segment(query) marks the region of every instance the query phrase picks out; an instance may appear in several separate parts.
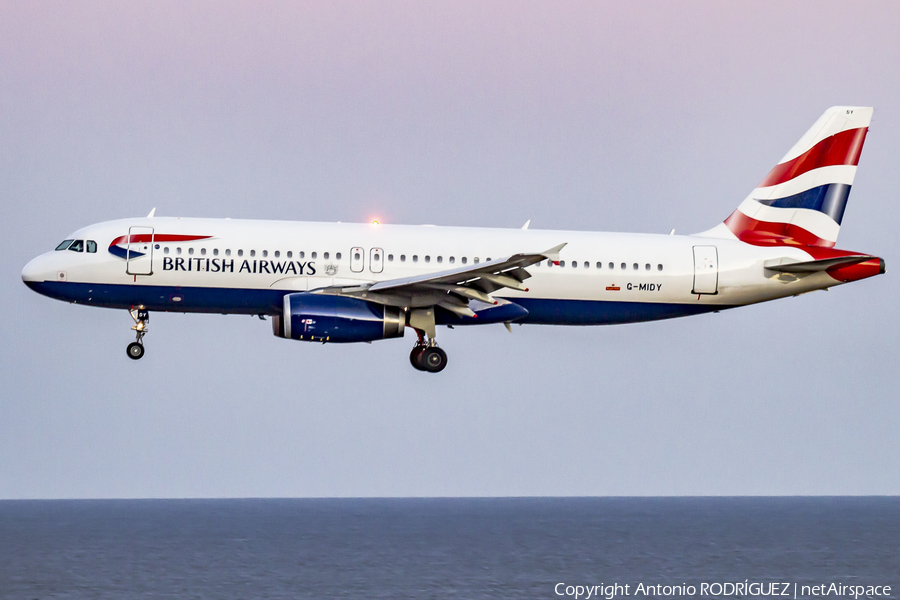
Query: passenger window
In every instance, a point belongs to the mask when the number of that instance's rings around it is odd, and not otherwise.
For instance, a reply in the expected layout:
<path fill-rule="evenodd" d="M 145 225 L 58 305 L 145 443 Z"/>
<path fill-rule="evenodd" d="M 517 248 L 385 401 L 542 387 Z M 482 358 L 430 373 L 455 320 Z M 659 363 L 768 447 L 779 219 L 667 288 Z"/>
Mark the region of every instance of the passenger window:
<path fill-rule="evenodd" d="M 298 251 L 298 258 L 302 259 L 305 257 L 305 253 L 304 251 L 300 251 L 299 253 Z"/>
<path fill-rule="evenodd" d="M 585 261 L 584 264 L 584 268 L 589 268 L 590 264 L 588 261 Z"/>
<path fill-rule="evenodd" d="M 405 262 L 406 260 L 406 255 L 402 255 L 404 254 L 400 255 L 400 260 L 401 262 Z"/>
<path fill-rule="evenodd" d="M 170 250 L 169 251 L 169 247 L 164 247 L 163 251 L 165 255 L 168 255 Z"/>
<path fill-rule="evenodd" d="M 231 251 L 230 249 L 226 249 L 225 252 L 225 256 L 231 256 Z"/>
<path fill-rule="evenodd" d="M 176 249 L 176 253 L 177 255 L 181 255 L 182 253 L 182 251 L 181 247 L 177 247 Z"/>
<path fill-rule="evenodd" d="M 633 263 L 633 269 L 638 271 L 639 267 L 638 263 Z"/>
<path fill-rule="evenodd" d="M 200 253 L 204 256 L 206 255 L 206 248 L 202 248 Z"/>
<path fill-rule="evenodd" d="M 337 254 L 336 252 L 336 260 L 341 260 L 342 256 L 342 253 L 338 252 Z"/>
<path fill-rule="evenodd" d="M 571 265 L 573 269 L 574 268 L 577 268 L 578 264 L 577 261 L 572 261 Z"/>
<path fill-rule="evenodd" d="M 329 252 L 325 252 L 324 254 L 323 252 L 323 259 L 328 260 L 330 255 Z"/>
<path fill-rule="evenodd" d="M 263 250 L 262 253 L 262 257 L 268 257 L 268 252 L 267 250 Z"/>
<path fill-rule="evenodd" d="M 615 263 L 611 262 L 608 264 L 608 268 L 610 269 L 614 269 L 614 264 Z"/>
<path fill-rule="evenodd" d="M 418 257 L 417 255 L 413 255 L 412 258 L 413 262 L 417 262 L 418 261 Z"/>
<path fill-rule="evenodd" d="M 437 262 L 440 263 L 442 263 L 443 259 L 442 256 L 438 256 L 437 258 Z"/>
<path fill-rule="evenodd" d="M 663 266 L 662 264 L 658 264 L 658 271 L 662 271 L 663 270 Z"/>
<path fill-rule="evenodd" d="M 65 240 L 56 247 L 56 251 L 61 251 L 67 249 L 69 246 L 74 240 L 68 239 L 70 240 Z"/>
<path fill-rule="evenodd" d="M 426 255 L 425 258 L 425 262 L 428 263 L 430 262 L 431 258 L 429 255 Z"/>
<path fill-rule="evenodd" d="M 311 259 L 316 259 L 317 257 L 317 251 L 316 253 L 315 251 L 311 253 Z"/>
<path fill-rule="evenodd" d="M 450 258 L 449 256 L 449 263 L 454 264 L 455 262 L 455 257 L 451 256 Z"/>
<path fill-rule="evenodd" d="M 467 257 L 462 257 L 461 260 L 462 264 L 467 264 Z"/>
<path fill-rule="evenodd" d="M 602 262 L 599 262 L 599 260 L 596 264 L 596 268 L 599 269 L 603 268 L 602 267 Z"/>
<path fill-rule="evenodd" d="M 293 255 L 292 251 L 287 251 L 286 253 L 286 257 L 289 259 L 290 259 L 294 256 Z"/>
<path fill-rule="evenodd" d="M 476 257 L 473 259 L 473 263 L 475 264 L 478 264 L 480 262 L 478 257 Z"/>
<path fill-rule="evenodd" d="M 217 249 L 213 249 L 213 254 L 214 256 L 218 256 L 219 254 L 219 250 Z"/>
<path fill-rule="evenodd" d="M 243 255 L 243 251 L 244 250 L 240 249 L 237 251 L 237 255 L 240 257 L 244 256 Z"/>
<path fill-rule="evenodd" d="M 645 266 L 645 270 L 649 271 L 651 270 L 651 266 L 648 262 Z"/>
<path fill-rule="evenodd" d="M 87 252 L 92 253 L 96 253 L 97 249 L 97 245 L 95 241 L 91 240 L 87 240 Z M 159 247 L 157 244 L 157 248 Z"/>
<path fill-rule="evenodd" d="M 275 251 L 274 253 L 274 257 L 277 258 L 281 257 L 280 256 L 280 251 Z"/>
<path fill-rule="evenodd" d="M 83 240 L 75 240 L 68 248 L 68 250 L 76 252 L 83 252 L 84 246 Z"/>
<path fill-rule="evenodd" d="M 625 270 L 627 267 L 626 263 L 622 262 L 624 263 L 621 263 L 621 269 Z"/>
<path fill-rule="evenodd" d="M 193 255 L 194 253 L 194 248 L 192 247 L 188 249 L 188 253 L 189 255 Z"/>
<path fill-rule="evenodd" d="M 388 257 L 388 262 L 393 262 L 394 258 L 393 254 L 389 254 Z"/>
<path fill-rule="evenodd" d="M 160 249 L 160 245 L 158 244 L 157 244 L 153 247 L 156 247 L 154 248 L 158 250 Z"/>

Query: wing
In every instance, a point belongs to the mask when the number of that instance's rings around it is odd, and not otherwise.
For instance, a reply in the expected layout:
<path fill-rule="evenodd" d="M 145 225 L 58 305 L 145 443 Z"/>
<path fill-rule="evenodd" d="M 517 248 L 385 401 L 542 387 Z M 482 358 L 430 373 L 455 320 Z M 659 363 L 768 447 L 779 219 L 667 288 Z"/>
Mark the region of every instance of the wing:
<path fill-rule="evenodd" d="M 505 288 L 528 291 L 523 282 L 531 276 L 525 268 L 545 260 L 559 262 L 559 252 L 567 244 L 563 243 L 541 253 L 519 254 L 454 269 L 429 273 L 415 276 L 350 286 L 333 286 L 312 290 L 313 293 L 354 297 L 386 305 L 410 308 L 419 308 L 439 306 L 461 316 L 471 317 L 475 314 L 468 306 L 470 300 L 497 305 L 498 301 L 492 297 L 492 293 Z"/>

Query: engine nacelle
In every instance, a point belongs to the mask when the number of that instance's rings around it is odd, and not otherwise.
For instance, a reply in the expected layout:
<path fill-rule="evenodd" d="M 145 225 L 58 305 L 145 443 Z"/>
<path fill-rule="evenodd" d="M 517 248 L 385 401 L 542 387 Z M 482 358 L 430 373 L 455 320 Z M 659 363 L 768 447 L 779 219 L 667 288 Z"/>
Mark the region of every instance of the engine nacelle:
<path fill-rule="evenodd" d="M 283 314 L 272 318 L 273 332 L 277 337 L 306 341 L 342 343 L 363 342 L 402 337 L 405 331 L 406 315 L 400 308 L 385 306 L 353 298 L 300 292 L 284 296 Z"/>

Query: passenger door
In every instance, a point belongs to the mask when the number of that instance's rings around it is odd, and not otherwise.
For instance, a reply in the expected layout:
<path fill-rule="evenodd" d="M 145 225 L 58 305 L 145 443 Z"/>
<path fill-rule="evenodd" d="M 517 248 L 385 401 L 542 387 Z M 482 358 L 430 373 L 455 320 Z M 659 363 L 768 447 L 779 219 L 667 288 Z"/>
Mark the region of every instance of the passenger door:
<path fill-rule="evenodd" d="M 693 294 L 717 294 L 718 267 L 717 246 L 693 246 L 694 260 L 694 279 Z"/>
<path fill-rule="evenodd" d="M 152 263 L 154 240 L 154 228 L 145 226 L 130 226 L 126 246 L 126 273 L 133 276 L 142 275 L 147 276 L 152 274 Z"/>

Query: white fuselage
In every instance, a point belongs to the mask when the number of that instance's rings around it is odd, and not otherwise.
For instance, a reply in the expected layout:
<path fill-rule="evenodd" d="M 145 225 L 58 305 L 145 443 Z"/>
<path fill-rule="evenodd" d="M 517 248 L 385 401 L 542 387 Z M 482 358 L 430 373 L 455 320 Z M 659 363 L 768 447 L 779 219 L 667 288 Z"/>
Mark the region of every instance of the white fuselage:
<path fill-rule="evenodd" d="M 42 294 L 72 302 L 115 308 L 141 306 L 158 311 L 279 314 L 284 294 L 338 285 L 352 285 L 438 272 L 519 253 L 538 252 L 565 243 L 556 266 L 546 261 L 529 267 L 528 292 L 506 289 L 496 295 L 522 305 L 529 313 L 522 323 L 599 324 L 641 321 L 700 313 L 790 296 L 840 284 L 823 271 L 800 277 L 766 270 L 763 263 L 773 259 L 810 260 L 810 255 L 797 247 L 758 247 L 733 239 L 693 236 L 512 229 L 152 217 L 105 222 L 78 230 L 68 238 L 96 242 L 96 252 L 50 251 L 31 261 L 23 272 L 23 280 Z M 127 235 L 148 234 L 142 242 L 128 242 Z M 698 248 L 711 258 L 699 265 Z M 203 239 L 166 241 L 181 236 Z"/>

